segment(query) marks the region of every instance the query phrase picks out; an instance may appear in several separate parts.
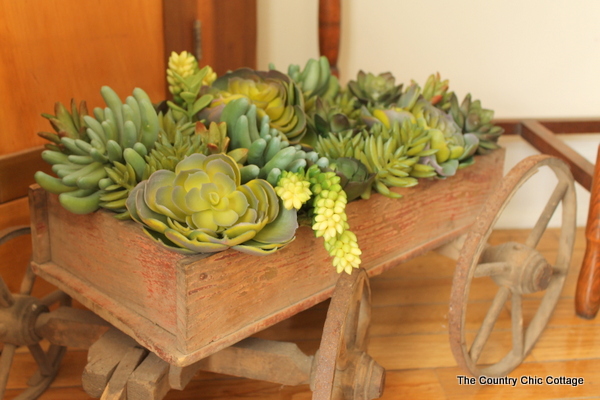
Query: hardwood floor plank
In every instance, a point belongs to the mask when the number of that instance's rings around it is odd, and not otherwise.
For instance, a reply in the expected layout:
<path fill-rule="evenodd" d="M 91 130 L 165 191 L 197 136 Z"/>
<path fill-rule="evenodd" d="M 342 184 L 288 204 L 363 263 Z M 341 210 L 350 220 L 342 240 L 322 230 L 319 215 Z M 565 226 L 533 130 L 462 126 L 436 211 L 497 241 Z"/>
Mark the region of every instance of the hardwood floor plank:
<path fill-rule="evenodd" d="M 444 399 L 445 395 L 436 373 L 434 369 L 421 369 L 417 370 L 388 371 L 386 377 L 386 384 L 384 393 L 381 399 L 386 400 L 413 399 Z"/>
<path fill-rule="evenodd" d="M 532 353 L 537 360 L 543 361 L 587 359 L 600 359 L 600 327 L 596 324 L 592 325 L 585 325 L 554 327 L 547 328 L 532 351 Z"/>

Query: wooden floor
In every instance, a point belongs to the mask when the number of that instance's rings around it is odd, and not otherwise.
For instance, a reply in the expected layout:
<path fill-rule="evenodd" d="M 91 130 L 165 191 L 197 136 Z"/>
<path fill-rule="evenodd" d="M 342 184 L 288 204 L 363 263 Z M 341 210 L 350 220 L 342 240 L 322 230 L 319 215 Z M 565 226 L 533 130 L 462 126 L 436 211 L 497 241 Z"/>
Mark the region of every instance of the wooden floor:
<path fill-rule="evenodd" d="M 395 268 L 371 280 L 373 308 L 369 352 L 387 371 L 387 380 L 383 399 L 579 399 L 600 398 L 600 318 L 589 321 L 574 316 L 573 298 L 578 270 L 583 256 L 584 244 L 583 230 L 578 230 L 573 262 L 562 296 L 547 328 L 525 362 L 509 375 L 515 377 L 575 377 L 584 379 L 584 384 L 576 387 L 568 385 L 518 385 L 514 387 L 498 385 L 458 385 L 458 376 L 465 373 L 457 368 L 448 343 L 447 308 L 455 262 L 432 252 Z M 308 386 L 286 387 L 279 385 L 200 372 L 184 391 L 171 391 L 166 399 L 221 399 L 302 400 L 312 398 Z M 314 353 L 318 346 L 327 306 L 325 302 L 260 333 L 259 337 L 296 342 L 306 353 Z M 90 399 L 82 389 L 80 381 L 86 358 L 85 351 L 70 350 L 63 361 L 60 373 L 52 386 L 40 399 L 51 400 Z M 34 365 L 28 354 L 23 352 L 17 355 L 9 381 L 6 399 L 13 399 L 24 385 Z M 474 303 L 470 306 L 469 327 L 475 332 L 494 294 L 489 285 L 485 283 L 472 288 Z M 496 326 L 499 334 L 494 334 L 500 345 L 492 346 L 486 357 L 498 356 L 501 344 L 510 341 L 510 315 L 507 307 Z M 556 232 L 550 231 L 544 237 L 538 248 L 551 260 L 556 248 Z M 527 232 L 506 230 L 495 232 L 492 240 L 498 243 L 513 240 L 520 241 Z M 524 302 L 525 314 L 535 308 L 536 298 Z"/>

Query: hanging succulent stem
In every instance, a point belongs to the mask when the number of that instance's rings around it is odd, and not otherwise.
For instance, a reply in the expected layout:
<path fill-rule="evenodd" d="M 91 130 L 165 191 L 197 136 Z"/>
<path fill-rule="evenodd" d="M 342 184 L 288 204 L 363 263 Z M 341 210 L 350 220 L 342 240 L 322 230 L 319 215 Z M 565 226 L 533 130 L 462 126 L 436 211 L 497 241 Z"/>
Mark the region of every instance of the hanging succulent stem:
<path fill-rule="evenodd" d="M 309 204 L 310 212 L 312 218 L 310 225 L 315 232 L 316 237 L 323 237 L 326 250 L 333 258 L 332 262 L 338 273 L 345 272 L 350 274 L 353 268 L 358 268 L 361 262 L 360 258 L 361 252 L 358 245 L 356 236 L 350 231 L 345 210 L 348 199 L 346 194 L 341 185 L 341 178 L 332 171 L 323 172 L 318 165 L 313 165 L 305 172 L 303 168 L 296 172 L 284 171 L 275 188 L 276 193 L 280 197 L 285 208 L 289 209 L 300 210 L 304 204 Z"/>

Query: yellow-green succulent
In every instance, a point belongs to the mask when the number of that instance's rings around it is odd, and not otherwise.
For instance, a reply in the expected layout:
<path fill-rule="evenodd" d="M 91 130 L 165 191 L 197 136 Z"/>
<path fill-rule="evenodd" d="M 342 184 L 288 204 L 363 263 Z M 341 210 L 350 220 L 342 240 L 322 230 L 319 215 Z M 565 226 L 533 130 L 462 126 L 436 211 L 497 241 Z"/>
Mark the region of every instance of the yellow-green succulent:
<path fill-rule="evenodd" d="M 257 71 L 247 68 L 242 68 L 219 77 L 212 86 L 220 90 L 213 106 L 232 101 L 241 97 L 247 97 L 257 108 L 258 121 L 268 114 L 271 127 L 282 132 L 291 143 L 299 143 L 306 131 L 306 116 L 304 110 L 304 102 L 302 93 L 290 77 L 276 70 L 266 71 Z"/>
<path fill-rule="evenodd" d="M 174 171 L 159 170 L 133 189 L 127 201 L 127 207 L 133 219 L 143 224 L 147 233 L 156 240 L 176 251 L 184 253 L 212 253 L 232 248 L 239 251 L 258 255 L 267 254 L 283 247 L 293 240 L 297 225 L 296 209 L 288 210 L 280 206 L 280 201 L 272 186 L 264 180 L 256 179 L 241 186 L 239 166 L 231 157 L 221 154 L 210 155 L 194 154 L 181 161 Z"/>

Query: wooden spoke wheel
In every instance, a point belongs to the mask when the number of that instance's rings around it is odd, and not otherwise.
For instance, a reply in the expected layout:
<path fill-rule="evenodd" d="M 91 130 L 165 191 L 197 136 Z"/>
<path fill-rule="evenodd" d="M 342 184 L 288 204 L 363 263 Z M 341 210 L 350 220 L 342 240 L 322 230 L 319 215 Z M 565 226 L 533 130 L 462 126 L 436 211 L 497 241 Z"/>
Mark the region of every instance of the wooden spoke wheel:
<path fill-rule="evenodd" d="M 459 365 L 475 376 L 504 376 L 518 366 L 532 349 L 545 327 L 562 291 L 572 255 L 576 224 L 575 190 L 572 176 L 566 164 L 557 158 L 541 155 L 527 158 L 514 167 L 501 183 L 499 188 L 488 200 L 468 235 L 458 260 L 451 294 L 449 316 L 450 340 L 452 351 Z M 558 179 L 558 183 L 524 244 L 512 242 L 490 247 L 487 242 L 496 221 L 517 190 L 541 168 L 546 166 L 550 168 Z M 473 340 L 467 345 L 466 323 L 467 307 L 470 289 L 474 278 L 491 279 L 500 287 Z M 478 362 L 501 313 L 510 298 L 512 348 L 498 362 L 485 364 Z M 562 204 L 562 224 L 555 263 L 551 265 L 536 249 L 540 240 L 559 204 Z M 528 324 L 524 327 L 523 296 L 541 291 L 538 307 Z"/>
<path fill-rule="evenodd" d="M 0 342 L 4 344 L 0 358 L 0 398 L 4 398 L 10 370 L 16 349 L 21 346 L 27 346 L 38 367 L 29 380 L 27 388 L 17 396 L 14 400 L 29 400 L 38 398 L 48 387 L 56 376 L 60 362 L 65 352 L 66 347 L 51 345 L 45 351 L 39 343 L 41 339 L 35 331 L 36 320 L 40 314 L 47 312 L 52 304 L 70 305 L 70 298 L 62 292 L 57 291 L 41 299 L 37 299 L 31 295 L 35 280 L 35 275 L 28 266 L 18 294 L 12 294 L 3 280 L 0 276 Z M 1 245 L 16 237 L 30 233 L 30 227 L 22 226 L 23 227 L 10 228 L 0 232 L 0 245 Z"/>
<path fill-rule="evenodd" d="M 315 357 L 316 367 L 313 378 L 313 400 L 345 399 L 352 400 L 367 400 L 379 398 L 382 394 L 385 378 L 385 370 L 370 357 L 366 352 L 371 311 L 370 299 L 371 295 L 368 277 L 364 269 L 353 270 L 351 275 L 343 273 L 338 280 L 328 311 L 319 351 Z"/>

